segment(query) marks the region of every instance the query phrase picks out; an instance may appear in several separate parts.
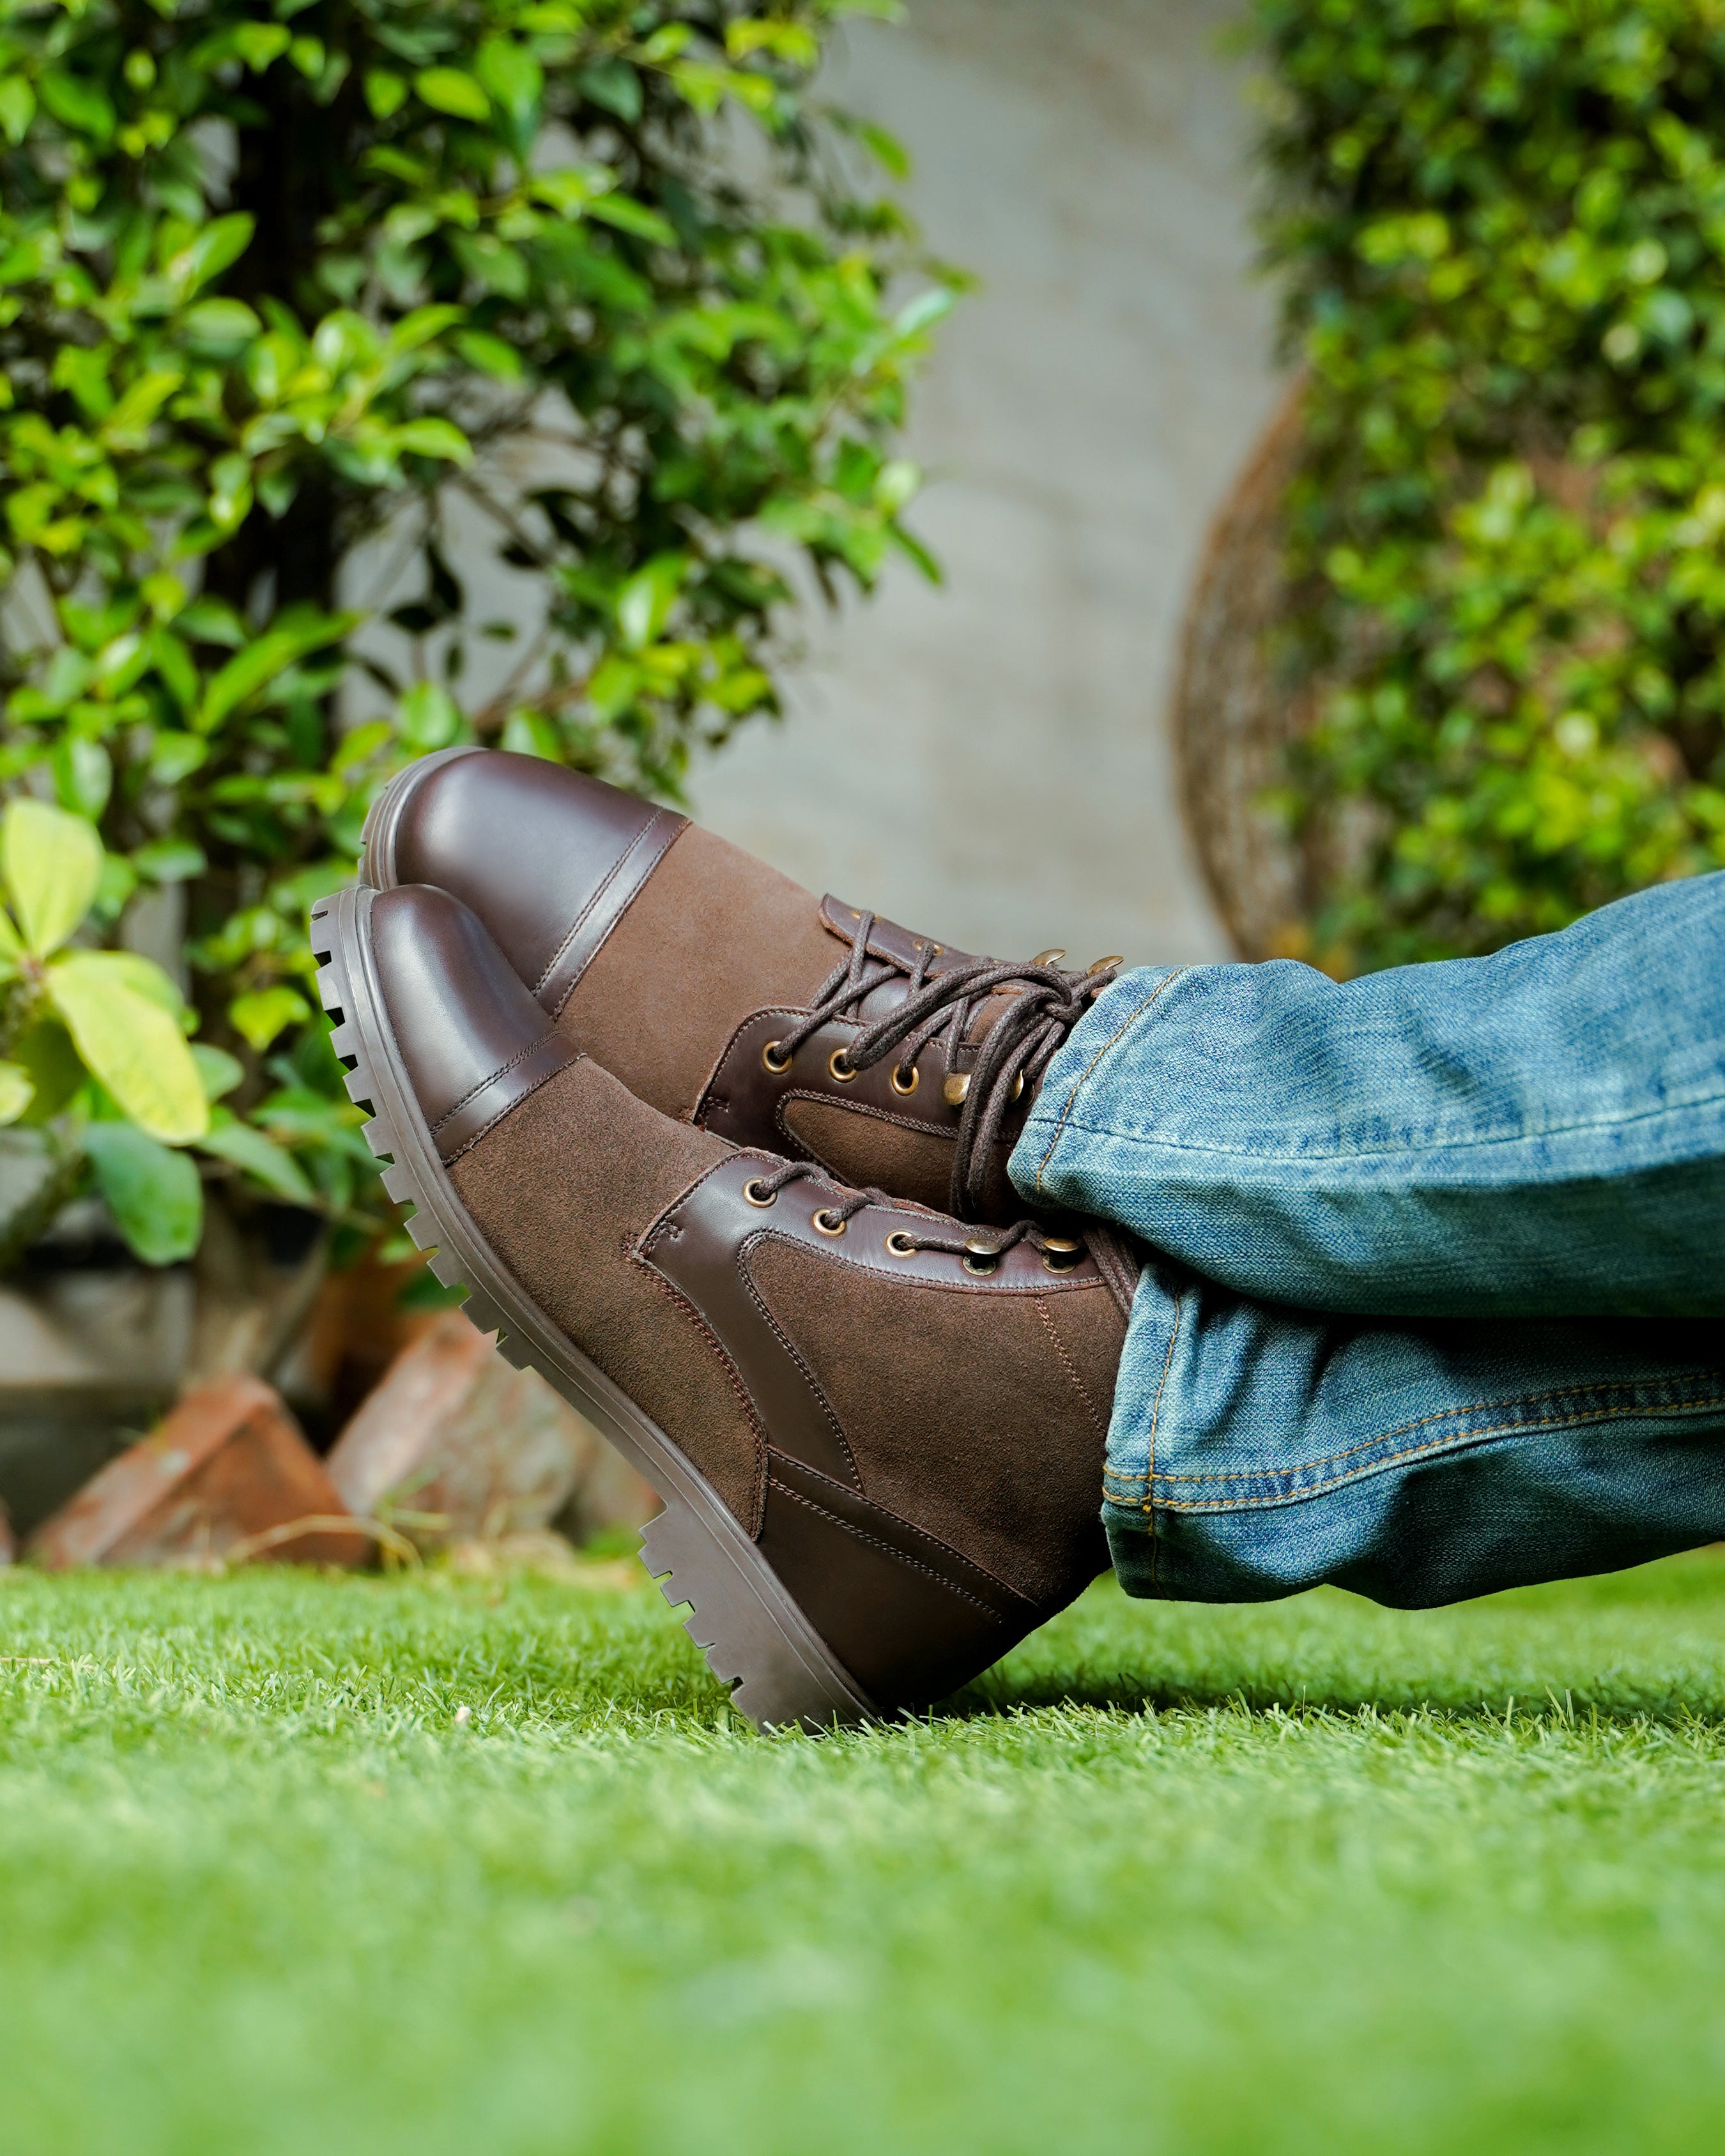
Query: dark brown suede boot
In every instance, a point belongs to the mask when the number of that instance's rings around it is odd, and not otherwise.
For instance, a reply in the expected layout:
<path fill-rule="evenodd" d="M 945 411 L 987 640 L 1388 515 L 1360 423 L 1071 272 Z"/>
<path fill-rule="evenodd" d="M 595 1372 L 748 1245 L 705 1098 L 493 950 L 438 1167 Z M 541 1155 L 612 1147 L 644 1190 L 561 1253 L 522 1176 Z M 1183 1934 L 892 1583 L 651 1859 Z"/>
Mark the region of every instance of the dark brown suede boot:
<path fill-rule="evenodd" d="M 979 1231 L 922 1209 L 844 1188 L 811 1167 L 742 1149 L 647 1106 L 554 1029 L 470 911 L 444 891 L 413 886 L 348 891 L 315 909 L 312 936 L 352 1096 L 372 1108 L 368 1135 L 439 1279 L 469 1286 L 469 1314 L 595 1421 L 666 1500 L 644 1536 L 644 1555 L 721 1679 L 740 1679 L 735 1702 L 757 1723 L 829 1726 L 943 1697 L 1069 1601 L 1107 1562 L 1099 1519 L 1102 1450 L 1132 1280 L 1113 1245 L 1097 1255 L 1031 1224 Z"/>
<path fill-rule="evenodd" d="M 426 883 L 453 892 L 476 912 L 516 972 L 564 1034 L 652 1106 L 732 1140 L 816 1163 L 853 1183 L 877 1186 L 970 1219 L 1011 1219 L 1021 1208 L 1004 1176 L 1005 1162 L 1046 1062 L 1121 962 L 1107 958 L 1082 974 L 1061 970 L 1058 950 L 1021 963 L 975 958 L 829 896 L 819 901 L 774 870 L 679 815 L 558 766 L 501 752 L 457 747 L 421 759 L 396 776 L 368 819 L 362 880 L 376 891 Z"/>

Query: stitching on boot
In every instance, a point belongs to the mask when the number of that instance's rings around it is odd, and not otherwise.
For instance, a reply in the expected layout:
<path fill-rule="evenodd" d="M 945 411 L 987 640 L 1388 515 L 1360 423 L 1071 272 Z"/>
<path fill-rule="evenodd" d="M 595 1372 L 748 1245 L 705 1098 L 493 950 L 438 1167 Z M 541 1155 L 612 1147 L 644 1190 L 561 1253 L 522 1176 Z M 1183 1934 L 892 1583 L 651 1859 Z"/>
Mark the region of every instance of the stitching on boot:
<path fill-rule="evenodd" d="M 661 808 L 644 824 L 573 921 L 535 984 L 536 998 L 549 980 L 595 908 L 598 906 L 635 852 L 666 819 L 667 812 Z M 572 982 L 552 1016 L 559 1018 L 578 982 Z M 681 834 L 680 829 L 666 844 L 666 852 Z"/>
<path fill-rule="evenodd" d="M 434 1137 L 450 1120 L 499 1078 L 504 1077 L 521 1063 L 536 1053 L 557 1036 L 549 1034 L 520 1050 L 503 1065 L 475 1086 L 429 1127 Z"/>
<path fill-rule="evenodd" d="M 952 1564 L 988 1583 L 1011 1600 L 1034 1609 L 1036 1601 L 995 1571 L 875 1497 L 866 1500 L 877 1511 L 917 1541 L 950 1560 Z M 798 1460 L 798 1471 L 819 1482 L 829 1484 L 836 1492 L 845 1487 L 816 1469 Z M 859 1493 L 845 1490 L 843 1494 L 854 1497 Z M 770 1456 L 768 1474 L 772 1474 Z"/>
<path fill-rule="evenodd" d="M 563 1064 L 545 1073 L 524 1091 L 503 1106 L 443 1163 L 445 1168 L 451 1168 L 501 1122 L 505 1118 L 553 1078 L 562 1075 L 564 1071 L 573 1067 L 573 1064 Z"/>
<path fill-rule="evenodd" d="M 1000 1620 L 1004 1614 L 979 1597 L 960 1587 L 933 1568 L 850 1522 L 779 1481 L 768 1472 L 768 1481 L 773 1489 L 837 1526 L 855 1538 L 870 1545 L 909 1568 L 919 1571 L 952 1594 L 992 1617 Z"/>
<path fill-rule="evenodd" d="M 1045 1297 L 1039 1293 L 1034 1299 L 1034 1307 L 1063 1366 L 1082 1403 L 1093 1429 L 1106 1445 L 1106 1431 L 1089 1392 L 1057 1331 Z"/>
<path fill-rule="evenodd" d="M 782 1328 L 747 1269 L 749 1253 L 761 1243 L 770 1240 L 783 1246 L 799 1250 L 803 1247 L 788 1238 L 764 1229 L 747 1240 L 737 1253 L 737 1270 L 747 1296 L 810 1388 L 843 1454 L 849 1463 L 859 1491 L 866 1494 L 859 1464 L 841 1423 L 808 1363 Z"/>
<path fill-rule="evenodd" d="M 766 1436 L 753 1402 L 722 1345 L 699 1312 L 669 1280 L 647 1262 L 624 1236 L 622 1247 L 626 1258 L 640 1265 L 646 1276 L 693 1324 L 716 1353 L 756 1442 L 755 1504 L 752 1521 L 743 1522 L 752 1539 L 759 1537 L 764 1517 L 766 1485 L 768 1479 Z"/>

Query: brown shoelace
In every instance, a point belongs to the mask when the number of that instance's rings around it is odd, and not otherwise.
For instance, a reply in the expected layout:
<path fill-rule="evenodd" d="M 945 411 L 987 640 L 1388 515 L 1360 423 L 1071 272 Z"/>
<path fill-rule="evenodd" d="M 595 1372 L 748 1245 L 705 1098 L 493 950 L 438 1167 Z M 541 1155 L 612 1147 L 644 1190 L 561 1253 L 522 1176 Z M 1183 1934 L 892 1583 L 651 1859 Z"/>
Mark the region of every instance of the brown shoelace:
<path fill-rule="evenodd" d="M 1069 972 L 1049 962 L 975 960 L 929 978 L 933 947 L 919 945 L 912 964 L 870 952 L 868 947 L 876 916 L 862 914 L 849 954 L 822 985 L 807 1016 L 771 1046 L 782 1067 L 803 1043 L 830 1020 L 855 1015 L 868 993 L 887 982 L 908 977 L 905 1001 L 865 1030 L 840 1055 L 846 1074 L 866 1069 L 893 1053 L 895 1079 L 906 1092 L 915 1086 L 916 1059 L 938 1037 L 943 1037 L 943 1082 L 952 1075 L 958 1051 L 981 1004 L 1004 989 L 1015 992 L 981 1040 L 966 1083 L 951 1175 L 949 1210 L 967 1219 L 983 1200 L 993 1152 L 1011 1106 L 1039 1081 L 1052 1056 L 1098 994 L 1115 979 L 1122 961 L 1110 957 L 1084 973 Z"/>
<path fill-rule="evenodd" d="M 1023 1241 L 1037 1250 L 1046 1269 L 1057 1276 L 1075 1267 L 1087 1250 L 1123 1314 L 1128 1317 L 1144 1255 L 1129 1235 L 1103 1223 L 1086 1221 L 1081 1233 L 1060 1234 L 1045 1223 L 1025 1217 L 1007 1227 L 986 1229 L 967 1237 L 941 1232 L 932 1215 L 928 1228 L 898 1228 L 887 1235 L 886 1247 L 891 1255 L 907 1257 L 921 1251 L 934 1251 L 961 1257 L 967 1270 L 981 1276 L 993 1273 L 1006 1254 Z M 856 1189 L 839 1186 L 833 1203 L 817 1209 L 813 1219 L 819 1233 L 841 1236 L 855 1216 L 870 1205 L 891 1211 L 902 1210 L 896 1200 L 875 1188 Z M 743 1187 L 746 1201 L 764 1209 L 772 1207 L 782 1190 L 796 1180 L 820 1178 L 824 1172 L 809 1163 L 788 1162 L 766 1173 L 752 1178 Z"/>

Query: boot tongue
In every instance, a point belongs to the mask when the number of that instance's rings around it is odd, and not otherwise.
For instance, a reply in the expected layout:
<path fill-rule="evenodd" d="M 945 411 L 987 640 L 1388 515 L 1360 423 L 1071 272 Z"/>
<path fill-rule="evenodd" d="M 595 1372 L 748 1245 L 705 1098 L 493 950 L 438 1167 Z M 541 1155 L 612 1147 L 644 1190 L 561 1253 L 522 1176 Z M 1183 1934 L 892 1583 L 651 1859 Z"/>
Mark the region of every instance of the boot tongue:
<path fill-rule="evenodd" d="M 957 965 L 973 963 L 973 955 L 917 935 L 891 921 L 877 917 L 874 921 L 867 944 L 870 955 L 880 959 L 889 959 L 908 968 L 914 967 L 920 951 L 933 952 L 926 969 L 932 976 Z M 853 943 L 863 912 L 829 892 L 821 901 L 820 919 L 827 931 L 848 946 Z"/>
<path fill-rule="evenodd" d="M 901 964 L 909 973 L 922 949 L 932 952 L 924 972 L 930 979 L 957 967 L 975 963 L 974 955 L 919 936 L 891 921 L 875 917 L 870 933 L 867 948 L 873 957 Z M 968 1070 L 983 1039 L 1023 990 L 1008 986 L 987 997 L 976 1011 L 959 1046 L 954 1068 Z M 822 898 L 819 916 L 824 927 L 848 947 L 853 944 L 863 912 L 830 892 Z M 907 988 L 905 980 L 886 981 L 870 993 L 858 1013 L 865 1022 L 875 1021 L 903 1002 Z"/>

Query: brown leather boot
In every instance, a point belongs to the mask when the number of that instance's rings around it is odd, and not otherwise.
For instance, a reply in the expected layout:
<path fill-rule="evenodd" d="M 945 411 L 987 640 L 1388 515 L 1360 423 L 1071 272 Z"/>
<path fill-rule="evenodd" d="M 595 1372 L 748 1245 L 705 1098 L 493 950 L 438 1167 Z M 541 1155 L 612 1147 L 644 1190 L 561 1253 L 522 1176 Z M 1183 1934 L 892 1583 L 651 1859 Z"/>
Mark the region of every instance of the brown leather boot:
<path fill-rule="evenodd" d="M 1031 1224 L 978 1231 L 670 1119 L 642 1102 L 554 1028 L 470 911 L 444 891 L 351 890 L 314 909 L 313 941 L 352 1094 L 372 1110 L 367 1135 L 439 1278 L 469 1286 L 468 1312 L 596 1422 L 666 1500 L 644 1536 L 644 1555 L 721 1678 L 739 1680 L 735 1703 L 757 1722 L 814 1726 L 868 1717 L 946 1695 L 1069 1601 L 1107 1562 L 1099 1519 L 1102 1448 L 1132 1288 L 1129 1268 Z"/>
<path fill-rule="evenodd" d="M 423 883 L 449 890 L 477 913 L 518 975 L 566 1035 L 654 1107 L 732 1140 L 819 1163 L 852 1183 L 877 1186 L 967 1218 L 1010 1220 L 1021 1208 L 1004 1176 L 1005 1162 L 1046 1062 L 1121 962 L 1104 959 L 1083 974 L 1061 970 L 1058 950 L 1021 963 L 976 958 L 828 896 L 820 901 L 768 866 L 680 816 L 558 766 L 501 752 L 457 747 L 419 760 L 396 776 L 368 818 L 362 880 L 376 891 Z"/>

